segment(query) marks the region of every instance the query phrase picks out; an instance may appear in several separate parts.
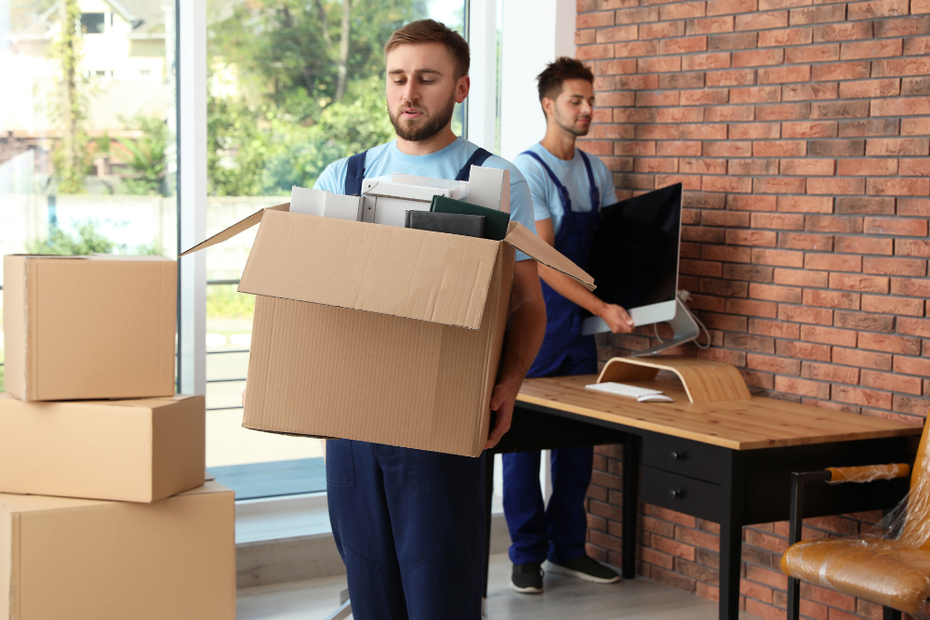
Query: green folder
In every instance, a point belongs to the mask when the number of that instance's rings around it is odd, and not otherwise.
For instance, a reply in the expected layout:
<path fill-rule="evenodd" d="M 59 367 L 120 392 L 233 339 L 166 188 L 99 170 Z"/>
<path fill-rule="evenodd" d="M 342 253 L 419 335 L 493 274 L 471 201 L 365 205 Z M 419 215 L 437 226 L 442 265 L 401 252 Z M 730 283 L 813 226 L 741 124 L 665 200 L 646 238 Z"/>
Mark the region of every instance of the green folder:
<path fill-rule="evenodd" d="M 430 211 L 438 212 L 480 215 L 485 217 L 485 224 L 484 239 L 501 240 L 506 236 L 511 214 L 508 213 L 458 200 L 440 196 L 433 196 Z"/>

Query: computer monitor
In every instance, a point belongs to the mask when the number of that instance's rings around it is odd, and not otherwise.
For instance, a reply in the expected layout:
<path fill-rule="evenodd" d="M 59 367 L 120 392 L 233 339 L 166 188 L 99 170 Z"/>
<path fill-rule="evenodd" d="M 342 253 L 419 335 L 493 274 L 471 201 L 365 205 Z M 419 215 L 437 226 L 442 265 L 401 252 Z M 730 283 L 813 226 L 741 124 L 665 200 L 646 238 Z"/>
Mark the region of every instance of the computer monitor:
<path fill-rule="evenodd" d="M 673 320 L 678 310 L 677 292 L 681 219 L 682 184 L 678 183 L 673 185 L 631 198 L 602 209 L 603 216 L 595 235 L 589 269 L 596 287 L 594 294 L 606 302 L 620 305 L 626 309 L 637 326 Z M 605 322 L 598 317 L 590 317 L 583 323 L 583 333 L 588 334 L 610 331 Z"/>

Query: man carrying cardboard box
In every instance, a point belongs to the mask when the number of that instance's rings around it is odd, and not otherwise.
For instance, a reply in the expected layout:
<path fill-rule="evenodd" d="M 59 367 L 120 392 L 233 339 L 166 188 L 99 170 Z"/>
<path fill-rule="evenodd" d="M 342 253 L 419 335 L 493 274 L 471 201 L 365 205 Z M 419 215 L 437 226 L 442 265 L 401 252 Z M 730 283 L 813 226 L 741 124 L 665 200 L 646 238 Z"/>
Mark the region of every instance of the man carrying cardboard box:
<path fill-rule="evenodd" d="M 514 160 L 527 179 L 533 199 L 538 235 L 583 269 L 588 266 L 594 234 L 600 217 L 600 208 L 617 201 L 611 172 L 600 160 L 575 148 L 576 137 L 588 134 L 594 105 L 593 73 L 579 61 L 565 56 L 550 64 L 537 78 L 540 102 L 548 124 L 544 138 Z M 503 455 L 504 509 L 512 541 L 509 553 L 513 566 L 510 587 L 521 593 L 535 594 L 543 592 L 543 560 L 549 572 L 567 574 L 600 584 L 619 581 L 618 573 L 585 555 L 587 521 L 583 502 L 592 476 L 593 447 L 558 449 L 551 452 L 553 492 L 545 508 L 539 484 L 540 452 L 518 452 Z M 563 274 L 541 265 L 539 269 L 547 312 L 547 324 L 544 342 L 527 376 L 535 377 L 597 373 L 597 352 L 593 335 L 581 335 L 584 308 L 603 319 L 613 332 L 630 333 L 634 323 L 623 307 L 603 302 L 590 291 Z"/>
<path fill-rule="evenodd" d="M 474 619 L 480 618 L 484 573 L 484 457 L 471 458 L 350 440 L 330 440 L 327 445 L 327 493 L 335 541 L 346 564 L 354 617 L 361 619 Z M 452 133 L 451 120 L 455 104 L 464 101 L 469 91 L 469 48 L 464 38 L 436 21 L 424 20 L 408 24 L 394 33 L 386 45 L 388 111 L 397 136 L 395 141 L 370 149 L 363 157 L 346 158 L 329 165 L 314 187 L 336 193 L 358 194 L 363 178 L 396 173 L 447 179 L 460 178 L 473 163 L 511 171 L 511 217 L 535 231 L 531 197 L 523 176 L 512 164 L 498 157 L 483 158 L 477 146 Z M 485 448 L 493 447 L 509 429 L 516 395 L 542 341 L 546 314 L 535 261 L 518 252 L 515 265 L 507 335 L 498 379 L 489 404 L 496 417 Z"/>

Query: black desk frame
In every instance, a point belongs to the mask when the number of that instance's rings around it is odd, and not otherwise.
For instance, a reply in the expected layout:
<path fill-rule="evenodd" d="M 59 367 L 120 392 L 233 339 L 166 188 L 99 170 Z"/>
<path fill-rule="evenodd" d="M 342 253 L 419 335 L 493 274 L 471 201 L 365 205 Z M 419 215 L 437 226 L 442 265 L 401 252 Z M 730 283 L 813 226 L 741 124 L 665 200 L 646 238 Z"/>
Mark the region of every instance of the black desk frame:
<path fill-rule="evenodd" d="M 623 444 L 622 575 L 626 580 L 636 577 L 636 532 L 640 479 L 643 475 L 643 501 L 720 524 L 719 620 L 738 620 L 742 529 L 746 525 L 783 521 L 789 519 L 791 472 L 811 471 L 830 466 L 867 464 L 879 462 L 902 462 L 908 458 L 907 437 L 893 437 L 746 450 L 736 450 L 567 412 L 556 408 L 517 401 L 511 430 L 491 453 L 498 453 L 617 443 Z M 906 493 L 907 480 L 894 480 L 876 484 L 867 495 L 853 485 L 833 486 L 805 495 L 805 516 L 812 517 L 880 509 L 896 503 Z M 486 469 L 486 492 L 489 527 L 490 523 L 490 501 L 493 490 L 493 459 L 488 457 Z M 695 485 L 691 491 L 674 488 L 681 485 Z M 670 479 L 673 488 L 662 487 Z"/>

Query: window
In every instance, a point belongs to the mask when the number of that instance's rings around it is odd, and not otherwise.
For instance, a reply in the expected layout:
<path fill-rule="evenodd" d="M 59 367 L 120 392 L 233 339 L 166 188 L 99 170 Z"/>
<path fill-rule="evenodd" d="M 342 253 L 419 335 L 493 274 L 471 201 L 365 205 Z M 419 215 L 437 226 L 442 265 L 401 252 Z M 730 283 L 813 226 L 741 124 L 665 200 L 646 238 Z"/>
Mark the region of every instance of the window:
<path fill-rule="evenodd" d="M 174 255 L 176 236 L 173 160 L 175 88 L 166 55 L 164 28 L 149 35 L 146 50 L 130 54 L 130 31 L 106 49 L 87 44 L 91 34 L 103 32 L 107 13 L 80 13 L 78 0 L 51 2 L 12 0 L 0 6 L 0 59 L 7 96 L 0 98 L 0 246 L 0 254 L 31 252 L 86 253 L 93 251 Z M 159 78 L 140 85 L 137 80 L 108 79 L 127 67 L 135 72 L 156 66 Z M 163 12 L 154 19 L 173 21 L 173 13 Z"/>
<path fill-rule="evenodd" d="M 64 253 L 97 250 L 155 253 L 173 257 L 178 247 L 175 42 L 176 23 L 171 2 L 143 17 L 80 12 L 78 0 L 48 1 L 46 13 L 35 14 L 33 1 L 11 0 L 0 17 L 0 59 L 11 95 L 0 100 L 0 197 L 3 202 L 0 253 L 12 253 L 54 248 Z M 390 3 L 351 3 L 347 33 L 342 26 L 344 4 L 337 0 L 310 3 L 287 0 L 289 18 L 251 1 L 207 2 L 208 128 L 208 199 L 204 211 L 209 235 L 259 209 L 286 200 L 292 185 L 311 186 L 326 164 L 394 137 L 384 110 L 382 45 L 394 28 L 429 15 L 464 33 L 466 12 L 464 0 L 395 0 Z M 248 498 L 323 490 L 319 441 L 242 430 L 240 398 L 247 371 L 253 299 L 234 291 L 252 240 L 246 234 L 207 252 L 206 390 L 207 394 L 207 466 Z M 81 105 L 58 115 L 64 59 L 54 45 L 64 34 L 76 39 L 72 99 Z M 454 120 L 456 133 L 465 133 L 465 115 L 460 106 Z M 109 37 L 91 37 L 107 30 Z"/>
<path fill-rule="evenodd" d="M 99 13 L 95 12 L 93 13 L 82 13 L 81 16 L 80 21 L 84 34 L 102 34 L 105 32 L 106 14 L 101 12 Z"/>
<path fill-rule="evenodd" d="M 394 138 L 384 107 L 383 44 L 394 30 L 410 21 L 431 16 L 464 33 L 464 0 L 431 1 L 398 0 L 388 3 L 327 0 L 317 3 L 286 1 L 277 4 L 208 2 L 208 234 L 213 234 L 261 208 L 289 200 L 291 186 L 311 187 L 327 164 Z M 235 291 L 254 235 L 246 233 L 207 251 L 207 348 L 208 468 L 220 481 L 236 489 L 239 499 L 325 490 L 321 441 L 242 430 L 240 399 L 247 371 L 253 299 Z M 456 110 L 454 130 L 464 132 L 464 110 Z"/>

